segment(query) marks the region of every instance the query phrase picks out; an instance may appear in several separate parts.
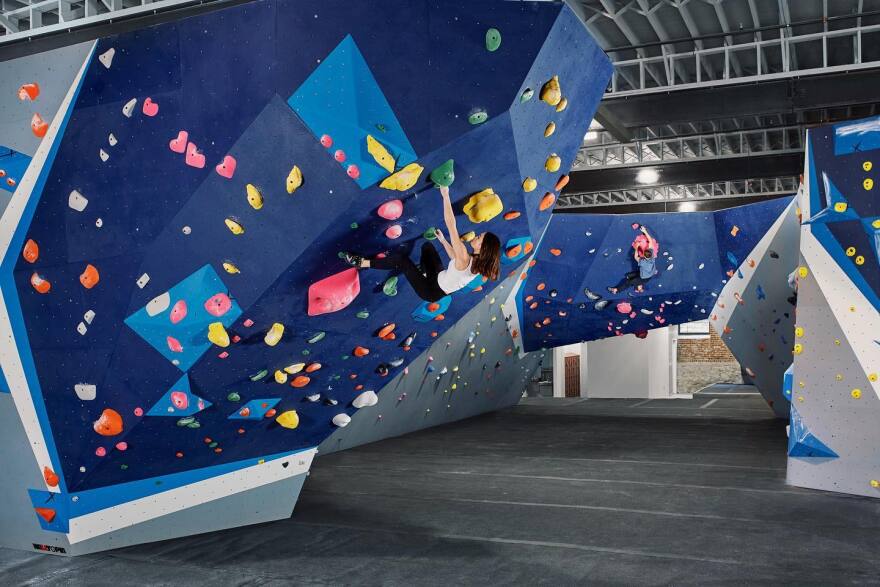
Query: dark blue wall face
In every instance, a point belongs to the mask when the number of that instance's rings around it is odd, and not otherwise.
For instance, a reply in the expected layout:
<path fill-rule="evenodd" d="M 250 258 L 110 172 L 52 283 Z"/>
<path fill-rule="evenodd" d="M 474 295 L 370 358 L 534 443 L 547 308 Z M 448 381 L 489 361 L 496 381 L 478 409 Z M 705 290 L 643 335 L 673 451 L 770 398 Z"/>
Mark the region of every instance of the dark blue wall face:
<path fill-rule="evenodd" d="M 651 329 L 709 317 L 718 294 L 729 279 L 738 279 L 737 269 L 789 202 L 789 197 L 715 212 L 617 215 L 586 214 L 554 216 L 540 245 L 535 264 L 519 294 L 520 299 L 523 348 L 529 350 L 646 331 Z M 643 284 L 643 293 L 631 288 L 612 293 L 607 288 L 617 286 L 627 273 L 638 270 L 632 246 L 643 225 L 659 244 L 654 275 Z"/>
<path fill-rule="evenodd" d="M 333 431 L 332 416 L 353 410 L 350 401 L 363 389 L 379 390 L 387 379 L 375 371 L 379 365 L 403 358 L 397 372 L 493 287 L 454 294 L 444 322 L 416 322 L 410 313 L 422 303 L 402 279 L 394 298 L 382 293 L 385 272 L 361 272 L 361 295 L 344 311 L 308 318 L 308 285 L 346 268 L 336 256 L 340 250 L 374 253 L 419 248 L 424 230 L 442 224 L 441 200 L 426 179 L 430 170 L 454 158 L 456 179 L 451 189 L 461 232 L 491 230 L 504 242 L 521 237 L 538 238 L 551 215 L 537 206 L 560 176 L 544 170 L 545 158 L 556 152 L 568 169 L 608 80 L 611 66 L 577 19 L 564 5 L 541 2 L 310 1 L 254 3 L 100 41 L 87 71 L 32 222 L 21 230 L 41 246 L 35 265 L 19 257 L 14 273 L 27 333 L 67 489 L 83 490 L 317 445 Z M 380 110 L 327 103 L 325 121 L 339 140 L 355 141 L 343 165 L 319 141 L 322 111 L 300 117 L 287 102 L 313 74 L 322 83 L 355 84 L 347 99 L 386 102 L 395 120 L 372 120 Z M 367 133 L 381 142 L 385 132 L 393 155 L 401 132 L 425 171 L 411 191 L 401 192 L 355 183 L 345 172 L 353 162 L 368 176 L 378 168 L 364 147 Z M 468 196 L 489 186 L 502 197 L 505 212 L 520 211 L 517 219 L 472 224 L 460 209 Z M 227 294 L 234 308 L 220 317 L 233 341 L 227 349 L 205 344 L 209 317 L 202 305 L 215 294 Z M 230 419 L 252 400 L 262 400 L 280 413 L 295 408 L 301 421 L 295 430 L 282 428 L 272 418 Z M 321 62 L 344 42 L 356 48 L 367 67 L 327 76 Z M 303 389 L 274 382 L 274 371 L 298 362 L 322 364 Z M 191 166 L 168 145 L 182 129 L 205 157 L 204 169 Z M 560 112 L 538 99 L 540 87 L 557 74 L 570 107 Z M 107 407 L 122 415 L 124 432 L 114 437 L 98 436 L 91 425 Z M 170 307 L 149 316 L 150 301 L 169 292 L 171 305 L 184 299 L 188 318 L 174 324 Z M 393 197 L 404 200 L 404 216 L 392 223 L 380 218 L 374 210 Z M 294 163 L 303 171 L 304 185 L 289 195 L 284 184 Z M 182 391 L 189 402 L 205 401 L 205 409 L 175 408 L 169 391 Z M 87 263 L 99 269 L 100 283 L 88 290 L 79 281 Z M 502 31 L 501 49 L 487 52 L 484 38 L 489 26 Z M 259 211 L 247 204 L 246 183 L 258 187 L 265 202 Z M 274 322 L 286 326 L 280 343 L 269 347 L 263 338 Z M 35 271 L 53 284 L 50 293 L 38 294 L 28 282 Z M 229 154 L 238 162 L 231 179 L 213 169 Z M 73 390 L 80 382 L 97 386 L 95 400 L 81 400 Z M 396 341 L 379 340 L 374 333 L 388 322 L 396 323 Z M 67 206 L 72 189 L 89 199 L 81 213 Z M 472 127 L 467 116 L 478 109 L 488 113 L 488 122 Z M 390 241 L 383 232 L 396 222 L 404 229 L 400 239 Z M 538 189 L 526 195 L 521 187 L 526 175 L 538 179 Z M 109 70 L 96 57 L 112 47 L 116 53 Z M 170 336 L 185 349 L 179 357 L 162 343 Z M 76 331 L 89 309 L 96 314 L 83 335 Z M 245 231 L 234 235 L 224 223 L 232 217 Z M 159 107 L 154 117 L 143 110 L 147 97 Z M 399 345 L 410 332 L 418 335 L 408 351 Z M 122 114 L 126 102 L 138 98 L 131 118 Z M 367 357 L 351 356 L 357 344 L 371 349 Z M 536 90 L 531 101 L 519 102 L 525 87 Z M 157 404 L 172 417 L 146 415 Z M 542 131 L 551 120 L 558 128 L 548 139 Z M 238 267 L 238 274 L 225 271 L 224 262 Z"/>

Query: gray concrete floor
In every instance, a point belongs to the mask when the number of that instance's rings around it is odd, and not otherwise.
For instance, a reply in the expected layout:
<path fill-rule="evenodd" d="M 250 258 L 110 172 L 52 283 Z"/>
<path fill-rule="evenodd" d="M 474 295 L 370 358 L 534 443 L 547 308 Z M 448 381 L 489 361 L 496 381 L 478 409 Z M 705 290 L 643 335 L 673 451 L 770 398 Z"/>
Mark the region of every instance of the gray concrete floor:
<path fill-rule="evenodd" d="M 699 394 L 691 400 L 596 400 L 533 398 L 512 409 L 319 458 L 290 520 L 68 559 L 0 549 L 0 585 L 444 585 L 726 585 L 779 584 L 816 585 L 877 584 L 880 573 L 880 501 L 785 486 L 785 423 L 774 419 L 758 395 Z"/>

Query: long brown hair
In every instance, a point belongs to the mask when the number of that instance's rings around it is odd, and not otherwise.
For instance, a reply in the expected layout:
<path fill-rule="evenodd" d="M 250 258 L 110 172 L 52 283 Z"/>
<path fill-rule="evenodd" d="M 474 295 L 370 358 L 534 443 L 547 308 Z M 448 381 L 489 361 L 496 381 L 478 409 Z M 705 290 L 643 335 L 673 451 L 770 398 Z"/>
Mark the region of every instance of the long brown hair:
<path fill-rule="evenodd" d="M 483 237 L 479 253 L 473 255 L 472 268 L 473 272 L 493 280 L 498 278 L 500 270 L 500 252 L 501 244 L 499 238 L 494 234 L 490 232 L 486 232 Z"/>

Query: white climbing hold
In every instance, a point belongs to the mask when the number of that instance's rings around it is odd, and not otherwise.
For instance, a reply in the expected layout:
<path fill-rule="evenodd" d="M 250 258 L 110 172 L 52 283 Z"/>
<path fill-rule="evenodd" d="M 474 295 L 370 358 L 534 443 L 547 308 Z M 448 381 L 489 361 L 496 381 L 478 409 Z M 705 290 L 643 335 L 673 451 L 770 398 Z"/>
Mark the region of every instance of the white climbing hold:
<path fill-rule="evenodd" d="M 74 210 L 80 212 L 84 211 L 88 203 L 88 199 L 76 190 L 70 191 L 68 202 L 69 207 Z"/>
<path fill-rule="evenodd" d="M 131 118 L 137 103 L 137 99 L 133 98 L 127 102 L 124 106 L 122 110 L 123 115 L 127 117 L 127 118 Z"/>
<path fill-rule="evenodd" d="M 358 409 L 374 406 L 378 403 L 378 396 L 373 390 L 366 390 L 352 400 L 352 406 Z"/>
<path fill-rule="evenodd" d="M 85 324 L 81 321 L 77 326 L 77 331 L 79 334 L 84 336 L 87 332 L 87 328 Z"/>
<path fill-rule="evenodd" d="M 117 139 L 113 133 L 110 133 L 108 137 L 108 142 L 110 146 L 114 146 L 118 143 Z"/>
<path fill-rule="evenodd" d="M 167 310 L 170 305 L 171 299 L 169 291 L 162 294 L 154 298 L 146 304 L 145 310 L 148 316 L 153 317 Z"/>
<path fill-rule="evenodd" d="M 109 154 L 101 148 L 99 151 L 99 156 L 102 162 L 106 162 L 109 158 Z"/>
<path fill-rule="evenodd" d="M 94 319 L 96 314 L 93 310 L 89 310 L 84 313 L 83 319 L 85 323 L 90 325 Z"/>
<path fill-rule="evenodd" d="M 77 383 L 74 387 L 75 392 L 78 398 L 83 401 L 90 401 L 96 399 L 96 386 L 93 384 L 81 383 Z"/>
<path fill-rule="evenodd" d="M 140 276 L 136 282 L 137 286 L 141 289 L 143 289 L 148 283 L 150 279 L 149 275 L 145 272 L 144 274 Z"/>
<path fill-rule="evenodd" d="M 335 425 L 341 428 L 346 426 L 350 423 L 351 419 L 348 415 L 344 413 L 340 413 L 333 417 L 332 422 Z"/>
<path fill-rule="evenodd" d="M 99 60 L 104 67 L 108 69 L 111 67 L 112 62 L 115 55 L 115 48 L 112 47 L 106 51 L 98 56 Z"/>

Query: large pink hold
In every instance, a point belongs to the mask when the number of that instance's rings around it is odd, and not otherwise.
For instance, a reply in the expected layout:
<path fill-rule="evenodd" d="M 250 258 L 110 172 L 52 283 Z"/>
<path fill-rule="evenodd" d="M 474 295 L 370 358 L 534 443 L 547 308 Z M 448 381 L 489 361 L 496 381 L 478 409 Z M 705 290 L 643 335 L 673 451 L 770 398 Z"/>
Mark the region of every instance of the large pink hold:
<path fill-rule="evenodd" d="M 401 217 L 403 210 L 403 205 L 402 201 L 398 199 L 394 199 L 384 203 L 378 208 L 377 213 L 380 217 L 389 220 L 395 220 Z"/>
<path fill-rule="evenodd" d="M 170 398 L 173 405 L 176 409 L 182 410 L 187 408 L 189 404 L 189 398 L 185 392 L 177 391 L 173 391 Z"/>
<path fill-rule="evenodd" d="M 632 310 L 632 305 L 628 302 L 619 302 L 616 307 L 617 311 L 622 314 L 629 314 Z"/>
<path fill-rule="evenodd" d="M 174 305 L 170 313 L 170 319 L 173 324 L 177 324 L 179 322 L 184 319 L 187 314 L 187 303 L 183 300 L 178 300 Z"/>
<path fill-rule="evenodd" d="M 400 237 L 402 233 L 402 229 L 400 225 L 395 224 L 388 228 L 385 232 L 386 237 L 390 239 L 396 239 Z"/>
<path fill-rule="evenodd" d="M 222 316 L 231 309 L 232 303 L 229 297 L 224 293 L 217 293 L 207 300 L 204 305 L 205 308 L 208 313 L 216 317 Z"/>
<path fill-rule="evenodd" d="M 351 268 L 314 283 L 308 289 L 308 316 L 315 316 L 335 312 L 345 308 L 357 297 L 360 292 L 358 272 L 356 268 Z"/>
<path fill-rule="evenodd" d="M 179 353 L 183 352 L 183 348 L 179 340 L 171 336 L 167 336 L 166 340 L 168 347 L 172 352 Z"/>

